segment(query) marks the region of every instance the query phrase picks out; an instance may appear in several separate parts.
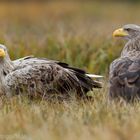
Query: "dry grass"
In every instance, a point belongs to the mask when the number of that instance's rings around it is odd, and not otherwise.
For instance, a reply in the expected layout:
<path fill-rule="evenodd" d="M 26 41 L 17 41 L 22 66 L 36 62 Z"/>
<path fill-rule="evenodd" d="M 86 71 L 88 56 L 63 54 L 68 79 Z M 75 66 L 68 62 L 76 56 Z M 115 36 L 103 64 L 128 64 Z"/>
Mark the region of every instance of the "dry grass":
<path fill-rule="evenodd" d="M 23 4 L 25 5 L 9 4 L 0 4 L 0 43 L 4 43 L 8 48 L 12 59 L 14 59 L 28 55 L 34 54 L 36 56 L 60 60 L 68 63 L 74 66 L 80 67 L 92 73 L 107 75 L 110 62 L 118 56 L 123 45 L 123 41 L 116 41 L 112 39 L 112 31 L 125 23 L 140 23 L 140 11 L 139 4 L 135 5 L 124 3 L 103 3 L 87 2 L 83 3 L 75 2 L 66 2 L 51 2 L 47 4 L 39 5 Z M 114 103 L 108 103 L 107 98 L 107 85 L 101 90 L 93 93 L 94 99 L 93 101 L 88 102 L 72 100 L 68 102 L 57 103 L 50 103 L 43 101 L 29 101 L 27 98 L 15 97 L 11 99 L 2 99 L 0 103 L 0 139 L 5 140 L 29 140 L 60 140 L 91 140 L 95 139 L 108 140 L 116 140 L 131 139 L 136 140 L 140 139 L 140 104 L 138 103 L 131 104 L 121 103 L 116 104 Z"/>
<path fill-rule="evenodd" d="M 105 88 L 102 91 L 98 92 L 94 95 L 94 101 L 87 102 L 83 101 L 77 101 L 73 100 L 65 102 L 59 103 L 58 102 L 54 103 L 49 103 L 45 101 L 30 101 L 25 98 L 16 97 L 11 99 L 12 100 L 7 99 L 3 100 L 1 105 L 0 118 L 0 133 L 1 131 L 0 139 L 21 139 L 25 140 L 29 139 L 38 140 L 60 140 L 83 140 L 87 139 L 90 140 L 95 139 L 112 140 L 126 139 L 126 140 L 130 139 L 137 140 L 140 138 L 139 132 L 140 128 L 139 124 L 140 122 L 140 104 L 136 103 L 132 105 L 124 103 L 118 104 L 112 103 L 108 103 L 106 98 L 106 94 L 102 94 L 105 92 Z"/>

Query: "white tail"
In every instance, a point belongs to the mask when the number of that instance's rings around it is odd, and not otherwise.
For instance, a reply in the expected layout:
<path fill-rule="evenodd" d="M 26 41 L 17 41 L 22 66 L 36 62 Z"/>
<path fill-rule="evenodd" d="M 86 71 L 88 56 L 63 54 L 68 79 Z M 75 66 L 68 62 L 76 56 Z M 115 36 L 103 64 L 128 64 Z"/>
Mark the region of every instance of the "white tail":
<path fill-rule="evenodd" d="M 100 75 L 90 74 L 85 74 L 91 78 L 102 78 L 104 77 Z"/>

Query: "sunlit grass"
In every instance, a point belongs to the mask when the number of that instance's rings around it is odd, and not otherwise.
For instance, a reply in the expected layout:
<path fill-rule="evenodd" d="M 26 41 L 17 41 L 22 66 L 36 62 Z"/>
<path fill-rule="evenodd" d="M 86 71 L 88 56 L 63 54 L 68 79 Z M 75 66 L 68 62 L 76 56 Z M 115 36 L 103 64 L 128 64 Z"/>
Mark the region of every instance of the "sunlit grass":
<path fill-rule="evenodd" d="M 34 55 L 40 57 L 46 57 L 50 59 L 59 60 L 70 64 L 70 65 L 82 68 L 88 72 L 104 75 L 106 80 L 108 77 L 108 73 L 109 65 L 114 59 L 118 57 L 125 42 L 112 39 L 112 34 L 113 30 L 127 23 L 140 23 L 140 11 L 139 4 L 135 5 L 124 3 L 104 3 L 86 2 L 82 3 L 78 2 L 66 2 L 51 2 L 41 5 L 32 5 L 0 4 L 0 42 L 7 46 L 12 59 L 16 59 L 28 55 Z M 98 139 L 107 140 L 132 139 L 136 140 L 140 139 L 139 129 L 140 131 L 140 104 L 138 103 L 131 104 L 121 103 L 109 103 L 107 98 L 108 88 L 108 84 L 105 84 L 103 89 L 93 92 L 93 100 L 88 102 L 75 100 L 65 101 L 61 103 L 57 102 L 50 103 L 45 101 L 30 101 L 29 99 L 22 97 L 15 97 L 11 99 L 2 98 L 0 104 L 0 139 L 8 139 L 17 140 L 21 139 L 26 140 L 60 140 L 89 140 Z"/>
<path fill-rule="evenodd" d="M 10 99 L 3 99 L 1 103 L 0 120 L 0 126 L 1 138 L 5 138 L 10 137 L 14 139 L 18 139 L 20 138 L 27 139 L 27 138 L 39 140 L 52 139 L 58 139 L 63 140 L 68 139 L 72 140 L 72 139 L 76 140 L 87 139 L 102 139 L 107 140 L 116 139 L 139 139 L 140 136 L 139 133 L 140 126 L 139 125 L 140 120 L 139 115 L 140 115 L 139 102 L 132 105 L 128 104 L 124 102 L 115 104 L 113 103 L 109 103 L 107 99 L 106 93 L 106 89 L 97 92 L 94 96 L 94 101 L 74 101 L 76 100 L 65 101 L 61 103 L 57 102 L 55 103 L 51 103 L 44 101 L 30 101 L 26 98 L 17 97 Z"/>

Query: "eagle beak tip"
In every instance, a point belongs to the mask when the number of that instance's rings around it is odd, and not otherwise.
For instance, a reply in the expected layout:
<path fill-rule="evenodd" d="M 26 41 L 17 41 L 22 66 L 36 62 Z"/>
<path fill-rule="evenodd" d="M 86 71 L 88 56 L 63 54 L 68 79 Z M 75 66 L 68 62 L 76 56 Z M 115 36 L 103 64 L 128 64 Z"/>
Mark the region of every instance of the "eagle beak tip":
<path fill-rule="evenodd" d="M 0 49 L 0 57 L 3 58 L 4 58 L 6 54 L 4 50 L 2 49 Z"/>

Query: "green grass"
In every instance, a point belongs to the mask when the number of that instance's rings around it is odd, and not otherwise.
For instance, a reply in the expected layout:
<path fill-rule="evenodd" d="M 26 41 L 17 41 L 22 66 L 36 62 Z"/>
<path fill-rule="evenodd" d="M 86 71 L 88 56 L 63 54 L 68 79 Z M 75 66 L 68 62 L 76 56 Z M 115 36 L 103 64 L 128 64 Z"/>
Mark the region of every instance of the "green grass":
<path fill-rule="evenodd" d="M 36 5 L 28 4 L 19 5 L 13 4 L 0 4 L 0 43 L 4 43 L 8 47 L 11 59 L 16 59 L 28 55 L 34 55 L 38 57 L 46 57 L 50 59 L 59 60 L 70 64 L 70 65 L 82 68 L 88 72 L 104 75 L 106 80 L 108 77 L 108 71 L 109 65 L 114 59 L 118 57 L 123 46 L 124 42 L 120 40 L 116 40 L 112 38 L 112 34 L 113 30 L 127 23 L 140 23 L 140 11 L 139 4 L 117 3 L 77 2 L 66 2 L 51 2 L 42 5 L 40 4 Z M 131 139 L 136 140 L 140 139 L 140 108 L 140 103 L 128 104 L 123 102 L 119 103 L 109 103 L 107 99 L 108 87 L 106 83 L 103 89 L 93 92 L 94 100 L 89 102 L 79 101 L 74 99 L 60 103 L 57 102 L 51 103 L 44 101 L 31 101 L 28 99 L 21 97 L 15 97 L 11 99 L 2 98 L 0 104 L 0 139 L 4 140 L 29 140 L 60 140 L 80 140 L 91 139 L 108 140 Z"/>

